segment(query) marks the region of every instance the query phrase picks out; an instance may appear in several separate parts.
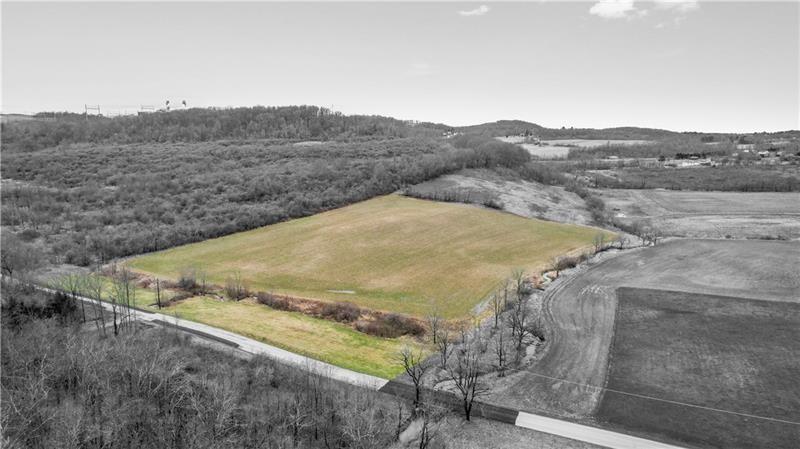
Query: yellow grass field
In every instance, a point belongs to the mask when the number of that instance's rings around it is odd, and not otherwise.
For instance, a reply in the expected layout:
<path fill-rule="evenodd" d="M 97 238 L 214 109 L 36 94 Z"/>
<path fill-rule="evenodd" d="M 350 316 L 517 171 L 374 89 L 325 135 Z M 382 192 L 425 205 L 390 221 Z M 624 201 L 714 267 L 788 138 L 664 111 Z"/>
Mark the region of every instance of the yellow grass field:
<path fill-rule="evenodd" d="M 395 195 L 388 195 L 320 214 L 133 258 L 127 262 L 133 270 L 176 280 L 183 269 L 190 267 L 205 271 L 210 282 L 223 285 L 228 277 L 238 272 L 250 289 L 325 300 L 346 301 L 377 310 L 400 312 L 420 317 L 429 312 L 433 303 L 446 318 L 463 317 L 517 268 L 528 270 L 542 269 L 549 265 L 553 257 L 591 245 L 599 229 L 523 218 L 510 214 L 459 204 L 432 202 Z"/>

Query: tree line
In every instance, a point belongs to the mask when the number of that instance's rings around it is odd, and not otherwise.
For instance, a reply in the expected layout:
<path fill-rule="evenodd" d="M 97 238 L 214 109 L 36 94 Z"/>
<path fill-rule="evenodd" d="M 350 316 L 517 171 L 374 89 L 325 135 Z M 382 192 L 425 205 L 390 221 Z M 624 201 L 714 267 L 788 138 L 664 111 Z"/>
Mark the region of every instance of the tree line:
<path fill-rule="evenodd" d="M 323 211 L 391 192 L 466 167 L 486 167 L 498 164 L 511 166 L 526 160 L 524 151 L 501 142 L 459 143 L 455 146 L 437 139 L 404 138 L 387 140 L 341 143 L 333 142 L 311 146 L 284 144 L 209 142 L 188 144 L 81 145 L 65 149 L 52 148 L 30 153 L 12 153 L 3 156 L 2 178 L 15 180 L 2 189 L 2 223 L 6 231 L 13 230 L 23 242 L 38 248 L 57 262 L 86 265 L 225 235 Z"/>
<path fill-rule="evenodd" d="M 3 145 L 4 151 L 31 151 L 74 143 L 141 143 L 164 142 L 204 142 L 222 140 L 276 139 L 315 140 L 343 140 L 357 138 L 391 138 L 440 135 L 447 126 L 428 123 L 409 122 L 388 117 L 364 115 L 346 115 L 326 108 L 305 106 L 217 108 L 202 108 L 144 113 L 134 116 L 104 117 L 70 113 L 42 113 L 53 120 L 39 120 L 17 121 L 2 124 Z"/>

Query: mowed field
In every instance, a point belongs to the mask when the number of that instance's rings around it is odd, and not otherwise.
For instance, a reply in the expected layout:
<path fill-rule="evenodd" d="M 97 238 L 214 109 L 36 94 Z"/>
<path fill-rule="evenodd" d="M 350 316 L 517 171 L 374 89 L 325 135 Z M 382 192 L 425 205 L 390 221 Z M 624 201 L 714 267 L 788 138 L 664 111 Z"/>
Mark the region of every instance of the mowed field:
<path fill-rule="evenodd" d="M 757 300 L 652 289 L 620 288 L 617 292 L 618 305 L 607 388 L 597 413 L 597 419 L 616 427 L 635 430 L 656 437 L 665 435 L 674 440 L 704 447 L 737 448 L 796 448 L 800 438 L 800 326 L 800 303 Z M 682 404 L 691 404 L 719 410 L 703 409 Z M 671 402 L 646 399 L 641 396 L 662 399 Z M 639 395 L 622 394 L 618 391 Z"/>
<path fill-rule="evenodd" d="M 757 238 L 766 237 L 791 239 L 800 237 L 800 192 L 723 192 L 619 189 L 594 190 L 606 203 L 608 209 L 612 209 L 617 219 L 627 223 L 639 220 L 649 220 L 667 235 L 703 238 Z"/>
<path fill-rule="evenodd" d="M 581 419 L 591 419 L 601 398 L 609 361 L 609 353 L 613 337 L 618 287 L 632 287 L 675 290 L 700 294 L 719 295 L 794 303 L 800 303 L 800 247 L 800 242 L 741 240 L 672 240 L 656 246 L 628 251 L 619 254 L 603 253 L 597 260 L 569 275 L 558 279 L 547 289 L 544 299 L 543 312 L 548 337 L 541 357 L 528 370 L 514 375 L 507 388 L 493 396 L 492 401 L 534 412 L 540 411 Z M 744 328 L 741 338 L 748 338 Z"/>
<path fill-rule="evenodd" d="M 467 205 L 424 201 L 396 195 L 388 195 L 312 216 L 134 258 L 127 262 L 134 270 L 167 278 L 177 278 L 186 267 L 194 267 L 207 273 L 209 281 L 222 285 L 233 273 L 239 273 L 250 289 L 324 300 L 349 301 L 372 309 L 399 312 L 421 317 L 429 313 L 434 304 L 447 319 L 465 316 L 516 269 L 533 270 L 546 268 L 555 256 L 590 246 L 599 229 L 523 218 L 514 215 Z"/>

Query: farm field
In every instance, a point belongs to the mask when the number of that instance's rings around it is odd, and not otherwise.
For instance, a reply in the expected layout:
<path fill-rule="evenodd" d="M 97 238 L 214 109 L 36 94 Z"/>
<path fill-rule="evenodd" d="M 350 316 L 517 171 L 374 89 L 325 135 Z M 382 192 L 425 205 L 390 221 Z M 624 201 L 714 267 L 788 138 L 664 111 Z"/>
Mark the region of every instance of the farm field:
<path fill-rule="evenodd" d="M 791 260 L 800 260 L 800 243 L 793 242 L 743 240 L 672 240 L 655 247 L 642 248 L 615 254 L 603 252 L 596 262 L 568 276 L 557 279 L 546 291 L 544 299 L 544 317 L 549 336 L 540 359 L 535 362 L 528 371 L 510 375 L 515 380 L 494 395 L 491 401 L 533 412 L 541 411 L 579 419 L 590 419 L 602 396 L 599 387 L 604 384 L 613 333 L 617 300 L 616 291 L 621 286 L 665 289 L 697 293 L 800 303 L 800 280 L 796 264 L 786 263 Z M 530 392 L 521 396 L 520 391 Z"/>
<path fill-rule="evenodd" d="M 372 309 L 404 313 L 420 317 L 425 316 L 435 305 L 445 318 L 463 317 L 517 268 L 533 270 L 546 268 L 554 256 L 588 247 L 600 229 L 527 219 L 504 213 L 467 205 L 424 201 L 396 195 L 388 195 L 312 216 L 130 259 L 127 264 L 136 271 L 168 278 L 177 278 L 186 267 L 194 267 L 207 273 L 209 282 L 223 285 L 228 277 L 237 272 L 250 289 L 324 300 L 352 302 Z"/>
<path fill-rule="evenodd" d="M 704 447 L 749 448 L 753 447 L 794 448 L 800 439 L 800 390 L 796 381 L 800 376 L 800 303 L 756 300 L 651 289 L 620 288 L 617 292 L 618 301 L 614 339 L 607 385 L 609 389 L 668 400 L 791 422 L 795 424 L 696 408 L 674 403 L 662 402 L 606 391 L 597 412 L 597 419 L 613 426 L 636 430 L 653 436 L 666 435 L 675 440 Z"/>
<path fill-rule="evenodd" d="M 629 223 L 639 220 L 649 220 L 666 235 L 700 238 L 761 238 L 766 237 L 791 239 L 800 237 L 800 192 L 726 192 L 614 189 L 595 189 L 595 193 L 600 195 L 619 221 Z"/>

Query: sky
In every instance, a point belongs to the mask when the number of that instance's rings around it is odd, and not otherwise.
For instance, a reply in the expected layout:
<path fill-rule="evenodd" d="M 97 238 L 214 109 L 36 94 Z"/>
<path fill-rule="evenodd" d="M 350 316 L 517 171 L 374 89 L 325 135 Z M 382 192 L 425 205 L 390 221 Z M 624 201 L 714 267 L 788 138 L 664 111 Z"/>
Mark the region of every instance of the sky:
<path fill-rule="evenodd" d="M 133 113 L 143 105 L 162 106 L 167 98 L 174 104 L 185 100 L 190 107 L 315 104 L 348 113 L 377 114 L 457 126 L 518 118 L 550 127 L 587 127 L 642 126 L 684 131 L 744 132 L 800 129 L 800 3 L 614 0 L 597 2 L 463 3 L 191 3 L 2 3 L 2 112 L 83 111 L 85 104 L 99 104 L 103 113 Z"/>

